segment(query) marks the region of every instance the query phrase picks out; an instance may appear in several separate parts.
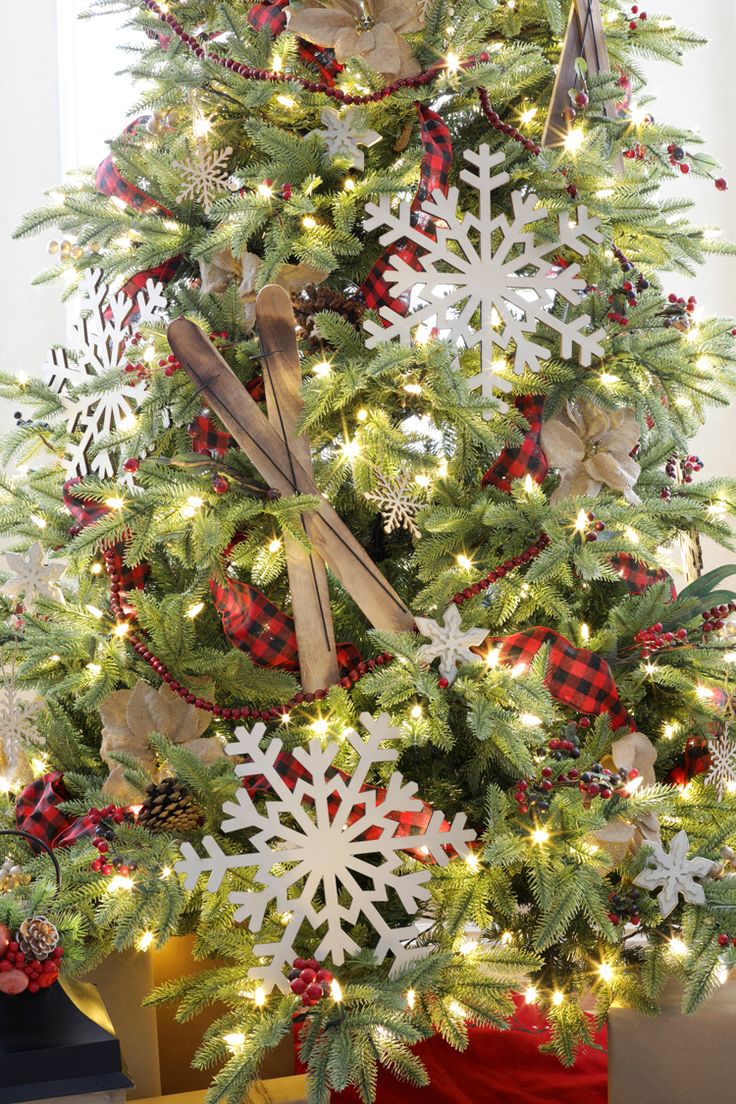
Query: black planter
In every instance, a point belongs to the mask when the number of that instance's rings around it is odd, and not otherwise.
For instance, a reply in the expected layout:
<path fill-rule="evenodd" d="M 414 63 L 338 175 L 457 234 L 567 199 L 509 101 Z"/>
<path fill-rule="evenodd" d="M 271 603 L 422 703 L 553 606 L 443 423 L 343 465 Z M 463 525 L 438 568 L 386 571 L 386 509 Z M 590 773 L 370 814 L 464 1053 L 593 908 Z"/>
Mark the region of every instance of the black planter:
<path fill-rule="evenodd" d="M 13 1104 L 59 1096 L 72 1098 L 90 1093 L 131 1087 L 131 1081 L 122 1071 L 120 1047 L 97 990 L 89 984 L 74 982 L 54 985 L 35 994 L 24 993 L 17 997 L 0 996 L 0 1104 Z"/>

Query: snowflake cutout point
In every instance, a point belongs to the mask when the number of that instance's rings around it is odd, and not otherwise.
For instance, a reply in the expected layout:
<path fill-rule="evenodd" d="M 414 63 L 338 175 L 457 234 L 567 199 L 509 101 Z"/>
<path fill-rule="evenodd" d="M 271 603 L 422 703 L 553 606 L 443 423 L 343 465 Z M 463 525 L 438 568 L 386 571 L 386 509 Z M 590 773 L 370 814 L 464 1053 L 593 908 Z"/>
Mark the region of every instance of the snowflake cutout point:
<path fill-rule="evenodd" d="M 647 843 L 650 854 L 645 867 L 634 880 L 635 885 L 652 891 L 659 889 L 657 896 L 661 914 L 665 918 L 673 912 L 681 895 L 688 904 L 704 905 L 706 900 L 704 888 L 699 881 L 710 873 L 714 865 L 712 861 L 702 857 L 688 858 L 689 840 L 685 830 L 681 830 L 672 838 L 669 854 L 660 842 L 652 841 Z"/>
<path fill-rule="evenodd" d="M 589 333 L 590 316 L 559 317 L 550 309 L 563 300 L 575 307 L 585 286 L 577 262 L 563 268 L 549 258 L 563 247 L 585 257 L 590 243 L 602 242 L 598 221 L 581 204 L 574 221 L 567 215 L 559 216 L 559 231 L 554 241 L 536 240 L 532 226 L 549 215 L 533 193 L 512 192 L 512 218 L 492 212 L 492 193 L 511 179 L 505 171 L 493 173 L 505 156 L 482 144 L 477 152 L 466 150 L 463 156 L 477 171 L 463 170 L 460 178 L 478 192 L 476 211 L 460 211 L 458 188 L 450 188 L 446 197 L 439 188 L 420 207 L 436 230 L 436 240 L 412 223 L 412 205 L 404 201 L 394 214 L 389 196 L 382 196 L 379 204 L 367 204 L 366 230 L 387 227 L 379 241 L 386 246 L 402 241 L 419 247 L 412 265 L 397 255 L 384 275 L 397 298 L 411 294 L 409 312 L 402 313 L 387 305 L 379 310 L 385 324 L 366 319 L 369 349 L 394 338 L 410 346 L 419 326 L 468 349 L 480 346 L 480 372 L 469 382 L 489 398 L 495 389 L 507 393 L 513 384 L 493 356 L 494 347 L 513 351 L 514 372 L 537 371 L 554 352 L 535 338 L 540 327 L 559 336 L 561 357 L 568 358 L 576 345 L 581 366 L 589 365 L 593 356 L 603 355 L 604 329 Z"/>
<path fill-rule="evenodd" d="M 314 956 L 323 961 L 328 955 L 337 966 L 360 949 L 347 929 L 363 917 L 377 933 L 376 959 L 380 963 L 390 952 L 395 970 L 425 952 L 405 946 L 419 933 L 414 923 L 393 929 L 378 908 L 393 891 L 410 917 L 429 896 L 430 870 L 403 870 L 405 848 L 426 849 L 427 856 L 444 867 L 449 861 L 446 847 L 463 857 L 476 833 L 465 827 L 465 814 L 457 814 L 448 826 L 441 811 L 435 810 L 427 827 L 418 834 L 397 836 L 398 821 L 390 815 L 422 810 L 416 786 L 394 771 L 382 793 L 365 783 L 372 766 L 396 760 L 399 750 L 383 745 L 401 736 L 385 713 L 376 718 L 365 712 L 360 718 L 368 736 L 364 739 L 352 728 L 344 737 L 357 755 L 357 764 L 351 777 L 336 773 L 334 762 L 340 749 L 334 741 L 324 746 L 318 738 L 293 752 L 301 775 L 292 791 L 276 768 L 283 742 L 274 738 L 261 750 L 264 724 L 235 730 L 236 741 L 227 746 L 227 753 L 247 759 L 235 768 L 239 778 L 265 776 L 273 796 L 260 811 L 245 788 L 238 789 L 235 801 L 224 803 L 223 832 L 250 831 L 246 853 L 227 855 L 210 835 L 203 838 L 204 858 L 188 843 L 181 844 L 183 858 L 175 867 L 191 890 L 202 874 L 209 874 L 208 891 L 216 892 L 230 870 L 254 868 L 254 889 L 229 893 L 236 922 L 248 920 L 251 931 L 261 931 L 269 907 L 289 917 L 278 940 L 254 945 L 254 954 L 270 961 L 252 968 L 249 975 L 267 987 L 289 991 L 286 973 L 296 955 L 295 942 L 305 925 L 324 933 Z"/>

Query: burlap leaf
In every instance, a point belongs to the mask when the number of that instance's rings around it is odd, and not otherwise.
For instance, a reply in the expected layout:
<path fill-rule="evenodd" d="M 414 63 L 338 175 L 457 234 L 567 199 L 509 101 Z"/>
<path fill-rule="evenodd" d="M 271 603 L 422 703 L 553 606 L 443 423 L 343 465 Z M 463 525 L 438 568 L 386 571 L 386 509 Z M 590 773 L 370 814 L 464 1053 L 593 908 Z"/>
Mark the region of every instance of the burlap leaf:
<path fill-rule="evenodd" d="M 660 824 L 655 813 L 646 813 L 635 821 L 620 819 L 614 820 L 592 833 L 594 841 L 604 849 L 617 864 L 622 862 L 630 852 L 635 852 L 645 841 L 660 840 Z M 611 750 L 610 762 L 605 763 L 619 769 L 636 770 L 644 785 L 653 785 L 656 781 L 654 766 L 658 754 L 651 740 L 643 733 L 636 731 L 625 734 L 614 741 Z"/>
<path fill-rule="evenodd" d="M 377 72 L 390 77 L 404 77 L 416 75 L 421 67 L 403 34 L 416 32 L 423 27 L 423 19 L 420 7 L 416 0 L 371 0 L 368 8 L 363 0 L 335 0 L 332 6 L 308 2 L 298 9 L 290 11 L 289 31 L 315 44 L 334 49 L 337 61 L 344 64 L 359 56 Z M 370 24 L 366 20 L 367 11 L 370 17 Z"/>
<path fill-rule="evenodd" d="M 541 444 L 549 465 L 559 470 L 562 481 L 551 497 L 551 502 L 556 504 L 568 497 L 584 495 L 596 496 L 604 485 L 622 493 L 628 502 L 638 503 L 639 499 L 633 490 L 640 473 L 640 466 L 630 455 L 640 440 L 640 431 L 633 409 L 629 408 L 609 412 L 585 400 L 569 401 L 561 412 L 543 423 L 541 431 Z"/>

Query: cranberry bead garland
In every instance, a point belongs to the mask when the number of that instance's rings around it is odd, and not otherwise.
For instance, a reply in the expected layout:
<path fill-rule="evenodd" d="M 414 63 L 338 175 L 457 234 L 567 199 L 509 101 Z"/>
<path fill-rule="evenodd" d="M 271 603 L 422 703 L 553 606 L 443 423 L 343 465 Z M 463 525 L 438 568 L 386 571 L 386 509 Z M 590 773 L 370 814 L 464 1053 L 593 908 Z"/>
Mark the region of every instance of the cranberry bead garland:
<path fill-rule="evenodd" d="M 500 580 L 516 568 L 528 563 L 535 559 L 550 543 L 549 537 L 543 532 L 532 545 L 519 555 L 511 557 L 475 583 L 452 597 L 451 602 L 458 606 L 478 595 L 483 591 Z"/>

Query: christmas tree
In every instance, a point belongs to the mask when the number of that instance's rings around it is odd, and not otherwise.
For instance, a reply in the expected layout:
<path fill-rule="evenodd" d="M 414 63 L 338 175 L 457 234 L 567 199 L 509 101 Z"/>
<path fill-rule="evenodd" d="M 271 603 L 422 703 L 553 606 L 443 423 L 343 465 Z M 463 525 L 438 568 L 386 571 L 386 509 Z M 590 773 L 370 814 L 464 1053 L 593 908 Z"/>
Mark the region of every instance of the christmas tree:
<path fill-rule="evenodd" d="M 141 83 L 141 115 L 127 126 L 94 176 L 76 177 L 22 223 L 21 235 L 55 228 L 53 276 L 80 294 L 74 347 L 51 349 L 42 370 L 0 380 L 1 395 L 18 406 L 17 427 L 4 443 L 0 530 L 8 543 L 3 584 L 3 822 L 47 837 L 61 866 L 62 890 L 54 899 L 50 859 L 11 852 L 0 894 L 0 923 L 15 932 L 30 914 L 60 931 L 66 972 L 82 974 L 117 949 L 160 946 L 180 931 L 196 931 L 197 952 L 225 963 L 154 993 L 188 1017 L 218 1000 L 228 1008 L 204 1037 L 197 1063 L 215 1068 L 210 1100 L 241 1100 L 267 1052 L 298 1023 L 312 1103 L 351 1083 L 371 1101 L 379 1065 L 416 1084 L 426 1075 L 411 1045 L 436 1033 L 462 1049 L 470 1023 L 501 1026 L 513 1012 L 512 991 L 544 1009 L 556 1055 L 570 1064 L 595 1027 L 580 1003 L 592 995 L 600 1023 L 613 1001 L 653 1013 L 668 975 L 683 979 L 685 1011 L 694 1011 L 736 963 L 736 750 L 729 732 L 733 569 L 699 570 L 697 533 L 730 547 L 734 481 L 701 473 L 688 441 L 712 404 L 725 404 L 736 364 L 735 322 L 706 316 L 678 287 L 708 253 L 731 250 L 690 219 L 689 178 L 706 175 L 727 189 L 700 138 L 652 115 L 641 64 L 650 55 L 679 63 L 699 37 L 617 0 L 374 0 L 124 3 L 141 34 L 129 68 Z M 4 992 L 40 984 L 13 961 Z M 677 198 L 662 199 L 661 184 L 678 180 Z M 672 582 L 684 548 L 687 580 Z"/>

